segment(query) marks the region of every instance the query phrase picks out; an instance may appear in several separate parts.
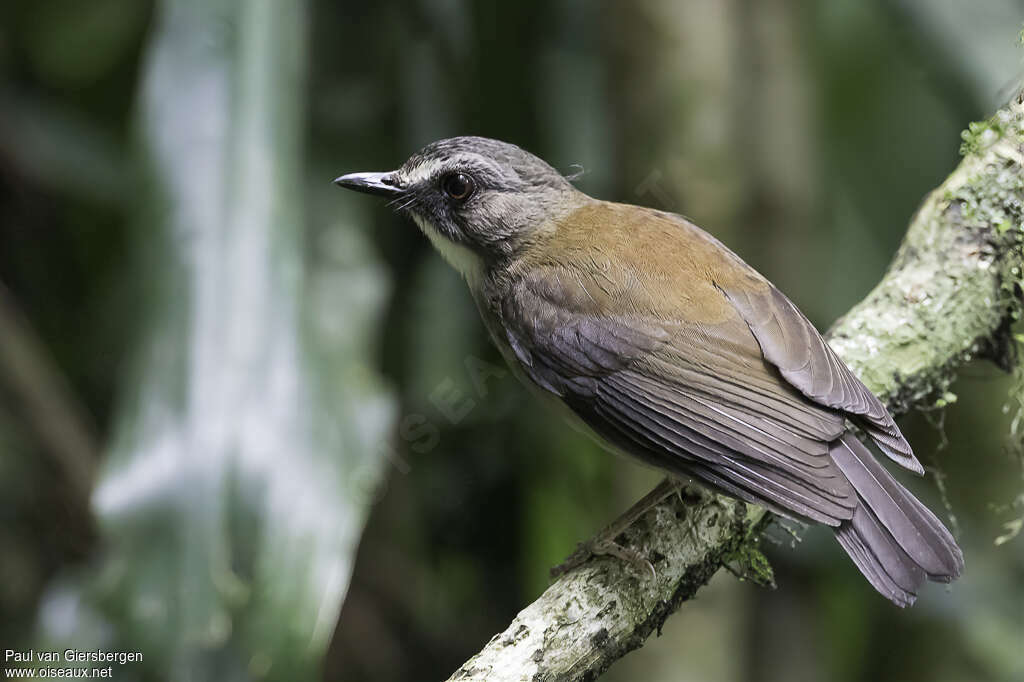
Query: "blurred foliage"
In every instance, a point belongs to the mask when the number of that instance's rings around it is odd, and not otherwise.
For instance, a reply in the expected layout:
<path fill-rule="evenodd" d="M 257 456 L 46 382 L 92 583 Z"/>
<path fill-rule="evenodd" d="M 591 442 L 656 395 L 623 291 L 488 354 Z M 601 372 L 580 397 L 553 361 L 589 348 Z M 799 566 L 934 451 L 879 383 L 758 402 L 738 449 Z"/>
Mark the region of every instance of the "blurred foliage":
<path fill-rule="evenodd" d="M 717 235 L 789 293 L 822 329 L 864 295 L 881 274 L 919 200 L 955 165 L 960 130 L 987 115 L 1021 84 L 1021 0 L 830 0 L 643 0 L 639 2 L 414 0 L 400 3 L 92 0 L 8 1 L 0 8 L 0 280 L 68 387 L 104 451 L 98 490 L 88 508 L 27 413 L 23 395 L 0 375 L 0 636 L 5 648 L 44 643 L 143 649 L 152 666 L 121 671 L 149 679 L 311 679 L 336 616 L 324 674 L 330 680 L 442 680 L 547 585 L 547 569 L 641 494 L 657 475 L 609 455 L 538 407 L 508 373 L 486 339 L 465 288 L 410 225 L 367 198 L 337 192 L 328 181 L 343 171 L 391 169 L 425 142 L 456 133 L 510 139 L 546 158 L 594 195 L 683 212 Z M 772 593 L 724 575 L 668 622 L 663 636 L 612 668 L 608 680 L 1024 680 L 1024 545 L 1020 535 L 997 546 L 1024 487 L 1018 431 L 1007 441 L 1022 395 L 1020 381 L 979 363 L 963 373 L 952 405 L 902 421 L 918 453 L 942 476 L 967 558 L 967 574 L 948 591 L 932 588 L 911 611 L 897 612 L 875 596 L 826 534 L 810 531 L 796 550 L 783 532 L 767 550 L 780 588 Z M 910 483 L 935 510 L 943 507 L 934 476 Z M 373 501 L 346 598 L 338 613 L 359 531 Z M 146 462 L 159 463 L 149 488 L 131 483 Z"/>
<path fill-rule="evenodd" d="M 360 240 L 342 225 L 320 237 L 317 260 L 303 266 L 302 130 L 305 74 L 305 9 L 300 3 L 168 0 L 155 12 L 138 87 L 138 124 L 128 173 L 120 175 L 129 221 L 138 227 L 119 264 L 132 277 L 120 285 L 138 287 L 138 344 L 107 427 L 107 451 L 91 504 L 103 541 L 88 565 L 61 571 L 41 596 L 36 643 L 54 651 L 70 646 L 144 652 L 145 665 L 118 671 L 118 677 L 154 679 L 307 679 L 319 669 L 352 569 L 356 544 L 383 467 L 380 444 L 393 419 L 393 404 L 371 366 L 377 316 L 386 292 L 386 278 Z M 44 76 L 72 62 L 47 46 Z M 110 196 L 109 178 L 94 187 L 102 199 Z M 74 85 L 88 75 L 66 74 Z M 65 42 L 59 29 L 48 40 Z"/>

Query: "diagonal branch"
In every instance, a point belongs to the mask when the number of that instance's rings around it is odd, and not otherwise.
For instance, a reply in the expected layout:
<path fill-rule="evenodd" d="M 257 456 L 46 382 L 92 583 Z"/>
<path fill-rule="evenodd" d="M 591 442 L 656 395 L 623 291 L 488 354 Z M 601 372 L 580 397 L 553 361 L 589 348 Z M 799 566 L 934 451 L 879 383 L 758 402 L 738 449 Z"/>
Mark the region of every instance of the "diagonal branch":
<path fill-rule="evenodd" d="M 1010 324 L 1020 316 L 1024 260 L 1024 99 L 1018 98 L 987 122 L 972 125 L 963 135 L 964 159 L 944 183 L 924 199 L 885 277 L 865 299 L 840 319 L 827 335 L 832 346 L 862 380 L 896 413 L 944 399 L 957 369 L 972 358 L 985 357 L 1008 369 L 1015 360 Z M 758 556 L 754 544 L 768 517 L 763 510 L 718 495 L 700 492 L 668 497 L 629 526 L 624 533 L 628 546 L 639 549 L 656 568 L 656 577 L 645 576 L 626 563 L 610 557 L 598 558 L 564 574 L 449 679 L 454 680 L 594 680 L 619 658 L 637 647 L 728 561 Z"/>
<path fill-rule="evenodd" d="M 86 508 L 92 489 L 99 457 L 92 420 L 16 305 L 7 288 L 0 284 L 0 386 L 9 390 L 26 422 L 48 454 L 66 478 L 76 502 Z"/>

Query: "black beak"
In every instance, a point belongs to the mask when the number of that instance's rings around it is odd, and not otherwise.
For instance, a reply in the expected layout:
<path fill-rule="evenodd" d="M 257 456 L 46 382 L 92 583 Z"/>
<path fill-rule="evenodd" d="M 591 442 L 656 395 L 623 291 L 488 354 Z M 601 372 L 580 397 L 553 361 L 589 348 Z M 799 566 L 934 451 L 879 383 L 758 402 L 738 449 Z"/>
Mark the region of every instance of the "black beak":
<path fill-rule="evenodd" d="M 341 187 L 365 193 L 388 197 L 395 197 L 401 194 L 403 190 L 393 178 L 393 173 L 387 172 L 363 172 L 347 174 L 337 178 L 332 182 Z"/>

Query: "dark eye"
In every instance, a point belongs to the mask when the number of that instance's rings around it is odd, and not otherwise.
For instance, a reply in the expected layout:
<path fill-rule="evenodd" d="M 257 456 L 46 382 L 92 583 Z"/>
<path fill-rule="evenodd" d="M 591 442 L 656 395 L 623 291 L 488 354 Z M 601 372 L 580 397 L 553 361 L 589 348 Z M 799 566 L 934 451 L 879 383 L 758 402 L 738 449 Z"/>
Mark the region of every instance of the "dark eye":
<path fill-rule="evenodd" d="M 442 187 L 444 192 L 451 198 L 458 201 L 465 201 L 473 192 L 475 187 L 474 182 L 470 177 L 462 173 L 452 173 L 445 176 L 442 180 Z"/>

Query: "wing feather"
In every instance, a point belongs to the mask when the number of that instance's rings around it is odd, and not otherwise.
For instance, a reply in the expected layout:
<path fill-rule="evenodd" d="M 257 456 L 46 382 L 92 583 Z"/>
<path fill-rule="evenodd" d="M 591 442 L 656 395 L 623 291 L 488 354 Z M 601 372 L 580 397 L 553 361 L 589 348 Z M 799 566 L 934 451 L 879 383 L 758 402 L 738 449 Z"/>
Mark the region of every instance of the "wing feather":
<path fill-rule="evenodd" d="M 862 427 L 891 459 L 907 469 L 923 475 L 923 468 L 884 405 L 852 373 L 813 326 L 791 301 L 769 283 L 752 277 L 749 286 L 720 288 L 748 325 L 759 344 L 766 360 L 776 366 L 787 381 L 815 402 L 843 411 Z"/>
<path fill-rule="evenodd" d="M 844 364 L 794 304 L 716 240 L 678 216 L 594 201 L 543 237 L 569 257 L 554 263 L 539 249 L 488 274 L 488 288 L 474 291 L 488 327 L 510 361 L 534 384 L 555 395 L 608 444 L 660 468 L 700 480 L 724 492 L 777 513 L 827 524 L 863 573 L 881 593 L 900 605 L 910 604 L 923 579 L 947 581 L 959 575 L 964 563 L 954 540 L 938 519 L 891 477 L 865 446 L 847 431 L 847 419 L 859 425 L 890 458 L 920 474 L 921 467 L 887 410 Z"/>
<path fill-rule="evenodd" d="M 580 307 L 580 302 L 594 299 L 572 289 L 559 294 L 559 288 L 584 286 L 578 277 L 556 277 L 534 287 L 527 280 L 503 301 L 502 324 L 515 356 L 529 355 L 521 367 L 534 382 L 561 397 L 578 416 L 616 447 L 638 455 L 662 467 L 699 478 L 752 502 L 765 504 L 782 513 L 835 526 L 852 516 L 857 494 L 830 458 L 828 444 L 845 431 L 842 416 L 809 400 L 781 377 L 777 369 L 765 362 L 752 332 L 738 315 L 715 326 L 662 321 L 651 316 L 594 314 Z"/>

